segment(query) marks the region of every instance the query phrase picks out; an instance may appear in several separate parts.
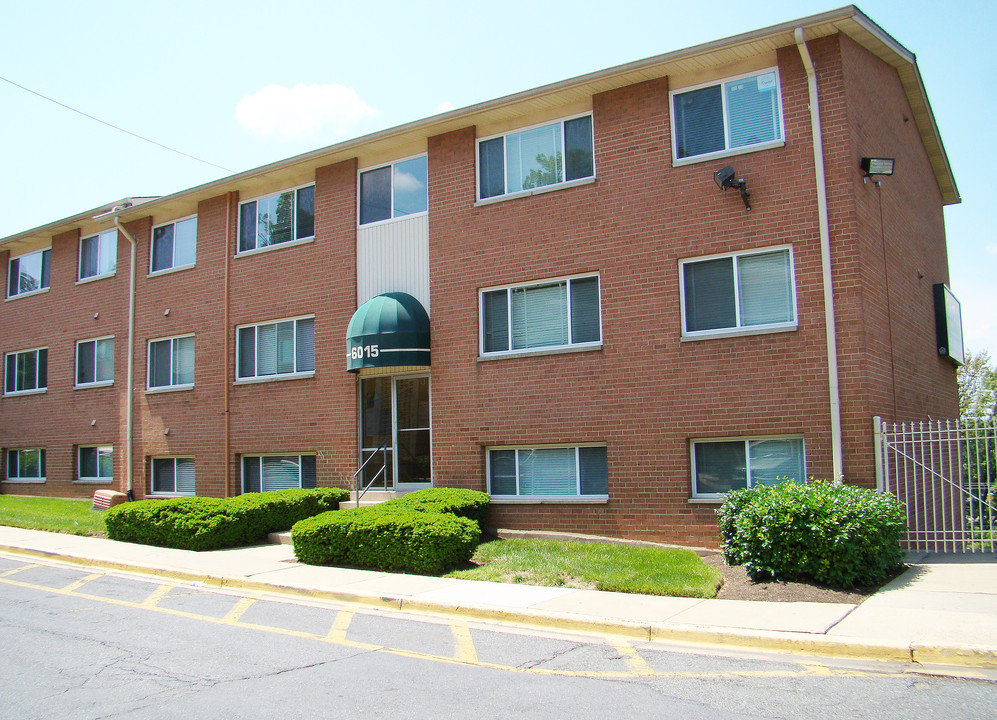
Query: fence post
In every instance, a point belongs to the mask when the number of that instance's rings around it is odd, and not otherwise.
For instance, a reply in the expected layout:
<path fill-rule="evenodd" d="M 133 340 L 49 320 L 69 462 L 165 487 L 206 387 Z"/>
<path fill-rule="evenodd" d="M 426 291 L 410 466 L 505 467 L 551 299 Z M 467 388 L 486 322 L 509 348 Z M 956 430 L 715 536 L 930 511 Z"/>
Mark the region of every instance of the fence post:
<path fill-rule="evenodd" d="M 874 416 L 873 420 L 875 469 L 876 487 L 877 491 L 882 492 L 886 491 L 883 468 L 883 423 L 880 416 Z"/>

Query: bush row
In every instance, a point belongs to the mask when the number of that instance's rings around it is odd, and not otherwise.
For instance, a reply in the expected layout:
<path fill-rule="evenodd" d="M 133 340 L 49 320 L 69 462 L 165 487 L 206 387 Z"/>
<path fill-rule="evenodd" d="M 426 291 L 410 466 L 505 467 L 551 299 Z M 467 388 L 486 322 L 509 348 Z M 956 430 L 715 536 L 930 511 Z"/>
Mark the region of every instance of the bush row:
<path fill-rule="evenodd" d="M 816 480 L 805 484 L 788 481 L 777 485 L 756 487 L 730 492 L 717 512 L 723 556 L 729 565 L 743 565 L 752 579 L 811 580 L 836 588 L 848 588 L 879 583 L 900 567 L 903 554 L 899 541 L 906 526 L 902 505 L 893 496 L 852 486 Z"/>
<path fill-rule="evenodd" d="M 379 505 L 327 513 L 300 521 L 291 529 L 295 553 L 299 561 L 310 564 L 342 564 L 393 571 L 439 574 L 468 560 L 477 546 L 486 514 L 489 497 L 484 492 L 447 488 L 433 488 L 414 492 Z"/>
<path fill-rule="evenodd" d="M 122 504 L 109 509 L 105 515 L 105 525 L 110 539 L 181 549 L 207 550 L 247 545 L 258 541 L 268 533 L 288 530 L 299 520 L 333 510 L 349 497 L 349 492 L 338 488 L 319 488 L 302 490 L 293 489 L 247 494 L 228 499 L 204 497 L 189 497 L 166 499 L 150 499 Z"/>

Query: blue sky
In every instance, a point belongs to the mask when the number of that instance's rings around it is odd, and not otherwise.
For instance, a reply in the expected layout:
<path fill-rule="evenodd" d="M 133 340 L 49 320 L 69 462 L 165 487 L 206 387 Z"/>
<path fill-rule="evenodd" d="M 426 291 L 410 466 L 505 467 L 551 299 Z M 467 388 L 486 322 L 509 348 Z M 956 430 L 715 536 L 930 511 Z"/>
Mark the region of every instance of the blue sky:
<path fill-rule="evenodd" d="M 613 2 L 510 0 L 497 4 L 458 2 L 294 2 L 175 0 L 165 3 L 60 0 L 35 3 L 0 0 L 0 25 L 7 31 L 0 47 L 0 76 L 92 115 L 235 172 L 405 122 L 608 67 L 837 8 L 839 3 L 772 0 L 765 3 L 676 3 L 617 0 Z M 945 209 L 952 288 L 962 303 L 967 349 L 997 354 L 997 238 L 995 231 L 997 179 L 989 166 L 997 156 L 997 103 L 993 89 L 997 59 L 992 34 L 997 25 L 997 4 L 991 1 L 867 0 L 858 7 L 915 54 L 964 202 Z M 167 194 L 230 174 L 103 126 L 0 80 L 1 238 L 127 196 Z"/>

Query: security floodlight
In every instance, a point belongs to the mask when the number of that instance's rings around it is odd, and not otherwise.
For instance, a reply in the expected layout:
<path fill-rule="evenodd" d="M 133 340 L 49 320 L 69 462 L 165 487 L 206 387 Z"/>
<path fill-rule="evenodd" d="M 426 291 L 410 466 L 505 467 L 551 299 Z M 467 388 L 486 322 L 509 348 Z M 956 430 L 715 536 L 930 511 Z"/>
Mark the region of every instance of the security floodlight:
<path fill-rule="evenodd" d="M 891 176 L 894 172 L 895 158 L 884 158 L 862 157 L 860 166 L 866 177 L 877 175 Z"/>
<path fill-rule="evenodd" d="M 744 204 L 747 211 L 751 211 L 751 206 L 749 200 L 750 193 L 746 190 L 746 181 L 742 177 L 735 180 L 736 174 L 732 166 L 725 166 L 719 170 L 715 171 L 713 175 L 715 182 L 720 189 L 725 190 L 731 187 L 737 187 Z"/>

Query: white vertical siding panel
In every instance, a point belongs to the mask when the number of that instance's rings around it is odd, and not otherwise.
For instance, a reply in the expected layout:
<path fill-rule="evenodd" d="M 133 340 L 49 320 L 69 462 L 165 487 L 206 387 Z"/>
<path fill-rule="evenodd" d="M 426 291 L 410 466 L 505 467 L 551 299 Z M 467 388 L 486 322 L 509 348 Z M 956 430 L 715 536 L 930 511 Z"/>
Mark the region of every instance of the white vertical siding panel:
<path fill-rule="evenodd" d="M 357 235 L 357 272 L 358 306 L 380 293 L 399 291 L 408 293 L 420 301 L 426 310 L 430 312 L 429 282 L 428 214 L 379 224 L 367 227 L 359 227 Z"/>

